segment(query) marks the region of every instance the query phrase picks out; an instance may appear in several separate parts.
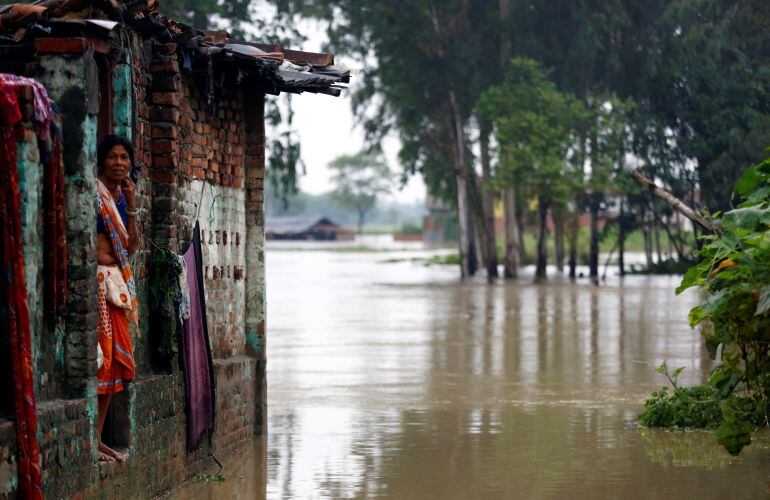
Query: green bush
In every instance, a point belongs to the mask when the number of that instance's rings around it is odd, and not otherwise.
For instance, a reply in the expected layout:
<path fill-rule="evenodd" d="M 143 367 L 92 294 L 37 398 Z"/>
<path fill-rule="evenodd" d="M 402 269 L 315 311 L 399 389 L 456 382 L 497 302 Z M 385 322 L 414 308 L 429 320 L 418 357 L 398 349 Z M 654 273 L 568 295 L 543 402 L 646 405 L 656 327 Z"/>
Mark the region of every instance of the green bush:
<path fill-rule="evenodd" d="M 719 442 L 733 455 L 739 454 L 742 448 L 750 443 L 753 430 L 758 426 L 768 426 L 770 405 L 770 159 L 748 169 L 738 181 L 734 191 L 745 200 L 738 207 L 723 214 L 720 218 L 714 217 L 715 234 L 703 236 L 704 245 L 698 253 L 701 260 L 686 272 L 676 293 L 695 286 L 703 289 L 705 298 L 689 312 L 691 327 L 700 326 L 710 357 L 720 362 L 711 372 L 709 381 L 721 414 L 721 420 L 715 432 Z M 667 415 L 669 403 L 679 412 L 691 407 L 670 401 L 664 396 L 653 397 L 651 408 L 660 409 L 660 415 Z M 681 370 L 677 370 L 669 379 L 675 387 L 675 378 Z M 644 417 L 652 422 L 652 413 Z M 680 398 L 682 389 L 677 389 Z"/>
<path fill-rule="evenodd" d="M 405 223 L 400 226 L 399 232 L 403 234 L 422 234 L 423 230 L 422 225 L 415 223 Z"/>
<path fill-rule="evenodd" d="M 640 424 L 646 427 L 660 427 L 670 429 L 696 428 L 701 429 L 716 429 L 722 421 L 722 416 L 716 397 L 717 393 L 715 389 L 709 386 L 696 386 L 692 387 L 675 388 L 669 392 L 669 387 L 664 387 L 657 391 L 652 393 L 652 397 L 645 402 L 644 406 L 645 410 L 637 417 Z"/>

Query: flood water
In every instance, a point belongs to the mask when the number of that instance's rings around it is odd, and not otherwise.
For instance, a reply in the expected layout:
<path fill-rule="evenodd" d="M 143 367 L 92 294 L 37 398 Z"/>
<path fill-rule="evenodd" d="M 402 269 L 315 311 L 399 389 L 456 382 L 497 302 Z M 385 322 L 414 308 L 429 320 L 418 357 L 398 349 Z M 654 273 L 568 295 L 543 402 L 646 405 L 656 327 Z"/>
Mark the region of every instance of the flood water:
<path fill-rule="evenodd" d="M 665 359 L 671 367 L 687 366 L 681 379 L 684 384 L 703 382 L 710 365 L 698 334 L 687 326 L 687 311 L 697 298 L 695 294 L 673 295 L 679 278 L 630 276 L 622 281 L 611 276 L 603 286 L 559 281 L 535 286 L 527 275 L 517 283 L 486 284 L 482 279 L 460 284 L 455 266 L 427 266 L 415 261 L 384 262 L 427 254 L 417 250 L 398 252 L 352 252 L 292 249 L 273 245 L 267 252 L 268 319 L 268 434 L 226 463 L 224 484 L 191 484 L 183 496 L 197 498 L 389 498 L 401 499 L 592 498 L 621 497 L 668 498 L 770 498 L 770 434 L 760 434 L 738 459 L 721 450 L 711 433 L 655 431 L 637 428 L 635 417 L 649 393 L 665 384 L 653 368 Z"/>

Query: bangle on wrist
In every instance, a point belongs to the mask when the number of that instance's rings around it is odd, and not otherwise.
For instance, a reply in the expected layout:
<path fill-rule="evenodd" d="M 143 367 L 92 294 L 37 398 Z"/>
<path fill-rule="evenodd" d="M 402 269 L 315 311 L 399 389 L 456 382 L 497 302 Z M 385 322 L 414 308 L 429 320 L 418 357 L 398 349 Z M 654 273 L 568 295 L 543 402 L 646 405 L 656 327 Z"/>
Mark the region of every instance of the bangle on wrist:
<path fill-rule="evenodd" d="M 128 216 L 134 216 L 134 217 L 138 215 L 138 210 L 128 210 L 127 208 L 126 212 Z"/>

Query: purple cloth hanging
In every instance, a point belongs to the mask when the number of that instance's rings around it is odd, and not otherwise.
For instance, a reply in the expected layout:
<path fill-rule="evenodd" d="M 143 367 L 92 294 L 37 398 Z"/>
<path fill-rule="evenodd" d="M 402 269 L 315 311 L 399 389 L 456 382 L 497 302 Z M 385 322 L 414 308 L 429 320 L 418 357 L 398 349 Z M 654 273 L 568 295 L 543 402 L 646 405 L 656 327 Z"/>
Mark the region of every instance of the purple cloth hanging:
<path fill-rule="evenodd" d="M 208 335 L 202 265 L 202 257 L 199 225 L 196 221 L 190 246 L 183 255 L 186 264 L 190 298 L 190 317 L 183 322 L 182 349 L 182 360 L 185 380 L 187 419 L 187 442 L 189 451 L 199 448 L 203 437 L 208 434 L 209 439 L 214 425 L 215 407 L 215 395 L 212 358 Z"/>

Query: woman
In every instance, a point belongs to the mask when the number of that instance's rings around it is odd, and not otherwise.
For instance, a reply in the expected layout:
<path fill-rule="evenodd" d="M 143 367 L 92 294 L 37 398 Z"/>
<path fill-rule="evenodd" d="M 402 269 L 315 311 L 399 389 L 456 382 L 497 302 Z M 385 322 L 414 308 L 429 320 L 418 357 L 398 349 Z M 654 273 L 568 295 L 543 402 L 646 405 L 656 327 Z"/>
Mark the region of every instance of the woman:
<path fill-rule="evenodd" d="M 98 177 L 97 184 L 97 253 L 99 292 L 99 312 L 98 337 L 101 356 L 98 377 L 98 403 L 99 461 L 125 461 L 125 456 L 104 444 L 101 438 L 106 414 L 113 394 L 121 392 L 125 383 L 133 379 L 135 370 L 129 324 L 137 320 L 135 284 L 128 258 L 136 251 L 139 241 L 136 219 L 136 186 L 128 176 L 134 161 L 134 151 L 131 142 L 123 136 L 107 135 L 99 146 L 97 152 Z"/>

